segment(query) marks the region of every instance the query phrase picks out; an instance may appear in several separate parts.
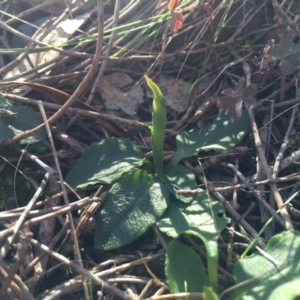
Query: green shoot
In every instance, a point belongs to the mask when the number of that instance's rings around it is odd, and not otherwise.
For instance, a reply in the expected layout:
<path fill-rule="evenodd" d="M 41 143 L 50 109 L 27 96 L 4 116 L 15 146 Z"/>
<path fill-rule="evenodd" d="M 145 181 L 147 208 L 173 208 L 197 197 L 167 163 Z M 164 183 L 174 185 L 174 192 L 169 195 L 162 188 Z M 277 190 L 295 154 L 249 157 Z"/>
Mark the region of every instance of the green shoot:
<path fill-rule="evenodd" d="M 163 174 L 163 148 L 165 136 L 166 126 L 166 114 L 167 110 L 165 100 L 163 95 L 161 91 L 157 85 L 145 74 L 145 79 L 147 84 L 151 90 L 153 94 L 153 99 L 152 126 L 150 126 L 152 143 L 153 155 L 154 165 L 156 173 L 159 176 Z"/>

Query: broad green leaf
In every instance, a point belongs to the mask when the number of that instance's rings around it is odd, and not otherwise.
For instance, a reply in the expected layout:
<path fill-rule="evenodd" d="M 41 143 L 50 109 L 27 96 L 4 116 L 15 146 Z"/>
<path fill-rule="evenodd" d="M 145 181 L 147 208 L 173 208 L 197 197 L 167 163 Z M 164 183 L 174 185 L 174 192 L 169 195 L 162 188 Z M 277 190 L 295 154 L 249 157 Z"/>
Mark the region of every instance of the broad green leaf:
<path fill-rule="evenodd" d="M 15 118 L 8 118 L 0 116 L 0 142 L 11 138 L 27 130 L 29 130 L 41 124 L 41 123 L 35 116 L 33 111 L 29 108 L 25 106 L 21 106 L 15 107 L 5 99 L 5 98 L 0 92 L 0 109 L 5 109 L 17 114 Z M 45 131 L 41 131 L 33 136 L 27 138 L 21 141 L 21 144 L 30 144 L 35 143 L 41 141 L 45 139 Z"/>
<path fill-rule="evenodd" d="M 205 269 L 201 259 L 199 255 L 193 250 L 189 247 L 176 240 L 172 240 L 168 245 L 166 256 L 165 267 L 165 273 L 167 280 L 171 293 L 177 293 L 186 292 L 193 293 L 202 292 L 204 286 L 207 282 L 207 277 L 205 273 Z M 190 298 L 188 299 L 195 300 L 199 298 Z"/>
<path fill-rule="evenodd" d="M 176 240 L 181 234 L 188 234 L 196 236 L 203 240 L 210 240 L 217 239 L 220 233 L 225 227 L 229 220 L 225 215 L 224 206 L 216 200 L 210 195 L 203 194 L 201 195 L 197 195 L 193 201 L 188 205 L 175 200 L 171 202 L 171 204 L 162 218 L 157 223 L 160 230 Z"/>
<path fill-rule="evenodd" d="M 153 110 L 152 115 L 152 126 L 150 126 L 153 155 L 155 170 L 158 175 L 163 174 L 163 148 L 165 136 L 166 124 L 166 118 L 167 110 L 165 100 L 163 94 L 159 88 L 149 77 L 145 75 L 145 79 L 149 87 L 152 91 L 154 97 L 152 106 Z"/>
<path fill-rule="evenodd" d="M 276 235 L 269 240 L 267 245 L 264 250 L 271 259 L 265 257 L 259 253 L 254 254 L 249 257 L 239 260 L 234 267 L 234 276 L 237 283 L 241 283 L 246 280 L 251 280 L 248 284 L 238 287 L 230 297 L 230 299 L 256 300 L 293 300 L 298 299 L 299 295 L 300 277 L 300 231 L 287 231 Z"/>
<path fill-rule="evenodd" d="M 167 208 L 169 200 L 169 192 L 163 184 L 154 180 L 154 177 L 143 170 L 139 170 L 135 169 L 123 175 L 121 179 L 110 188 L 105 201 L 102 207 L 99 211 L 96 216 L 95 248 L 107 250 L 117 248 L 130 243 L 134 241 L 149 229 L 161 216 Z"/>
<path fill-rule="evenodd" d="M 130 139 L 116 138 L 107 138 L 100 142 L 91 144 L 76 162 L 66 177 L 65 181 L 73 187 L 83 188 L 89 185 L 100 184 L 111 184 L 122 176 L 123 173 L 127 172 L 133 168 L 141 166 L 143 164 L 144 158 L 143 154 L 140 148 L 136 143 L 129 140 Z"/>
<path fill-rule="evenodd" d="M 223 151 L 233 147 L 243 139 L 250 129 L 250 124 L 248 114 L 244 111 L 241 118 L 233 120 L 230 116 L 227 115 L 217 119 L 201 128 L 193 129 L 190 131 L 184 131 L 176 137 L 177 150 L 170 163 L 170 165 L 176 165 L 181 159 L 195 155 L 197 155 L 199 151 L 208 151 L 212 150 L 219 151 Z"/>
<path fill-rule="evenodd" d="M 219 234 L 225 227 L 229 220 L 229 219 L 225 217 L 224 207 L 217 201 L 208 195 L 197 195 L 195 199 L 188 205 L 177 201 L 173 201 L 161 220 L 157 222 L 157 224 L 160 230 L 173 238 L 178 238 L 180 234 L 187 234 L 199 237 L 204 243 L 207 251 L 209 280 L 215 289 L 217 288 L 217 276 L 218 256 L 217 241 Z"/>
<path fill-rule="evenodd" d="M 177 165 L 171 167 L 166 174 L 167 180 L 167 182 L 164 181 L 169 190 L 176 198 L 177 199 L 185 203 L 189 203 L 190 202 L 194 199 L 194 195 L 181 195 L 177 194 L 177 191 L 181 189 L 196 189 L 197 187 L 195 180 L 195 177 L 192 171 L 185 167 L 177 164 Z"/>

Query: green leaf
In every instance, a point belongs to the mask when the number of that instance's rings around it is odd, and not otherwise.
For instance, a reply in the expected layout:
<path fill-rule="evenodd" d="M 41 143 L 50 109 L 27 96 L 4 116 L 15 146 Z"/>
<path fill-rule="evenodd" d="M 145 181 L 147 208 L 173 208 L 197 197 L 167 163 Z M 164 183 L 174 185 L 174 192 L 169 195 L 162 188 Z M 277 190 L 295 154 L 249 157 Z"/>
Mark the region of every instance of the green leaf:
<path fill-rule="evenodd" d="M 164 215 L 162 219 L 157 222 L 159 229 L 174 239 L 178 238 L 182 234 L 188 234 L 196 236 L 203 240 L 209 241 L 218 238 L 219 233 L 224 229 L 229 220 L 225 215 L 225 211 L 223 205 L 209 195 L 201 194 L 203 195 L 197 195 L 193 201 L 188 205 L 178 201 L 172 201 L 171 204 Z"/>
<path fill-rule="evenodd" d="M 203 300 L 219 300 L 219 298 L 217 294 L 215 292 L 212 287 L 208 286 L 204 286 L 203 295 Z"/>
<path fill-rule="evenodd" d="M 185 203 L 189 203 L 193 200 L 195 196 L 193 195 L 181 195 L 177 194 L 177 191 L 181 189 L 196 189 L 197 187 L 195 180 L 195 177 L 192 171 L 185 167 L 180 165 L 175 165 L 170 168 L 166 174 L 166 175 L 168 182 L 164 181 L 169 190 L 176 198 L 177 199 Z"/>
<path fill-rule="evenodd" d="M 102 207 L 96 216 L 95 248 L 107 250 L 117 248 L 130 243 L 135 240 L 144 233 L 159 219 L 166 209 L 169 201 L 169 192 L 163 184 L 154 180 L 154 177 L 143 170 L 139 170 L 135 169 L 130 172 L 125 174 L 119 181 L 112 186 L 108 193 L 105 201 Z"/>
<path fill-rule="evenodd" d="M 250 129 L 250 124 L 248 114 L 244 111 L 241 118 L 233 120 L 227 115 L 219 118 L 199 129 L 193 129 L 190 131 L 184 131 L 176 137 L 177 146 L 177 150 L 170 163 L 170 165 L 176 165 L 181 159 L 195 155 L 197 155 L 199 151 L 208 151 L 212 150 L 219 151 L 223 151 L 233 147 L 240 142 Z"/>
<path fill-rule="evenodd" d="M 171 293 L 177 293 L 186 292 L 193 293 L 202 292 L 204 286 L 207 282 L 207 278 L 205 273 L 205 269 L 201 259 L 197 253 L 187 246 L 176 240 L 174 240 L 169 243 L 166 255 L 165 268 L 165 273 L 167 280 Z M 199 298 L 190 298 L 188 299 L 195 300 Z"/>
<path fill-rule="evenodd" d="M 234 276 L 237 283 L 241 283 L 246 280 L 251 280 L 248 284 L 238 287 L 229 299 L 259 300 L 293 300 L 298 299 L 299 295 L 300 277 L 300 231 L 286 231 L 288 232 L 283 232 L 271 238 L 264 250 L 271 259 L 265 257 L 259 253 L 254 254 L 249 257 L 239 260 L 234 267 Z M 280 265 L 275 265 L 277 261 Z"/>
<path fill-rule="evenodd" d="M 16 118 L 8 118 L 0 116 L 0 142 L 11 138 L 27 130 L 29 130 L 41 124 L 41 123 L 35 116 L 33 111 L 29 108 L 25 106 L 21 106 L 15 107 L 5 99 L 5 98 L 0 92 L 0 109 L 8 110 L 14 113 L 17 113 Z M 45 131 L 41 131 L 33 136 L 27 138 L 21 141 L 21 144 L 30 144 L 45 140 Z"/>
<path fill-rule="evenodd" d="M 187 234 L 196 236 L 201 239 L 204 243 L 207 251 L 209 280 L 215 289 L 217 289 L 217 278 L 218 256 L 217 240 L 220 232 L 224 229 L 229 220 L 229 219 L 225 217 L 224 207 L 217 201 L 208 195 L 197 195 L 195 199 L 188 205 L 177 201 L 173 201 L 161 220 L 157 222 L 157 224 L 160 230 L 173 238 L 178 238 L 180 234 Z"/>
<path fill-rule="evenodd" d="M 100 184 L 111 184 L 122 176 L 123 173 L 127 172 L 133 168 L 141 166 L 143 164 L 144 158 L 142 151 L 138 145 L 128 139 L 114 138 L 108 138 L 100 142 L 91 144 L 76 162 L 66 177 L 65 181 L 73 187 L 83 188 L 89 185 Z"/>
<path fill-rule="evenodd" d="M 288 75 L 294 72 L 297 67 L 299 67 L 300 63 L 300 56 L 299 51 L 298 49 L 298 53 L 290 55 L 283 60 L 281 61 L 280 66 L 281 70 L 283 73 Z"/>
<path fill-rule="evenodd" d="M 272 46 L 269 52 L 270 57 L 270 61 L 272 61 L 281 60 L 280 67 L 282 73 L 287 74 L 287 75 L 293 73 L 298 66 L 299 68 L 300 62 L 300 47 L 295 45 L 292 41 L 287 39 L 282 41 L 278 44 L 276 45 L 272 45 Z"/>
<path fill-rule="evenodd" d="M 153 105 L 152 120 L 152 126 L 150 126 L 153 155 L 154 164 L 157 175 L 163 174 L 163 148 L 165 136 L 166 124 L 166 118 L 167 110 L 165 100 L 163 94 L 159 88 L 149 77 L 145 75 L 145 79 L 149 87 L 152 91 L 154 97 L 152 107 Z"/>

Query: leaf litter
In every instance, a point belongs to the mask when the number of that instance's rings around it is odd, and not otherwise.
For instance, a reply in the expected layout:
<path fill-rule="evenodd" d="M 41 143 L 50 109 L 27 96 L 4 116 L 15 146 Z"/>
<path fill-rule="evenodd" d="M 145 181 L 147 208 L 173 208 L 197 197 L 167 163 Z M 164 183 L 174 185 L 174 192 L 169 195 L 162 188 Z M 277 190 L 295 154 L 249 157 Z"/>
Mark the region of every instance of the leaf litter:
<path fill-rule="evenodd" d="M 142 104 L 145 100 L 144 91 L 141 84 L 136 83 L 125 73 L 116 72 L 109 75 L 103 77 L 99 84 L 98 88 L 101 95 L 104 100 L 104 105 L 108 111 L 114 114 L 114 111 L 119 110 L 123 111 L 126 115 L 132 116 L 136 115 L 137 110 L 140 104 Z"/>
<path fill-rule="evenodd" d="M 281 159 L 278 187 L 282 188 L 287 198 L 298 189 L 298 178 L 294 177 L 292 187 L 282 182 L 299 170 L 295 163 L 300 158 L 298 137 L 288 133 L 299 131 L 298 113 L 290 114 L 290 108 L 298 103 L 299 93 L 297 88 L 299 61 L 299 47 L 297 43 L 297 29 L 300 6 L 296 2 L 282 3 L 284 29 L 293 36 L 279 36 L 275 28 L 278 24 L 280 12 L 264 2 L 236 1 L 230 6 L 214 1 L 208 1 L 205 5 L 198 1 L 122 1 L 104 1 L 104 36 L 102 53 L 96 73 L 78 99 L 94 109 L 71 107 L 51 127 L 64 176 L 71 169 L 75 160 L 87 146 L 111 136 L 129 138 L 139 144 L 151 161 L 150 133 L 148 129 L 151 109 L 142 79 L 145 73 L 150 75 L 161 89 L 166 99 L 169 116 L 164 153 L 166 162 L 174 155 L 175 138 L 181 131 L 198 130 L 218 117 L 218 107 L 237 120 L 245 109 L 254 109 L 257 124 L 260 129 L 263 119 L 269 116 L 269 121 L 265 123 L 270 134 L 261 143 L 267 145 L 265 155 L 271 169 Z M 56 1 L 26 0 L 1 3 L 2 27 L 3 32 L 0 62 L 1 94 L 12 103 L 8 109 L 16 118 L 0 118 L 5 127 L 26 115 L 21 106 L 30 106 L 35 116 L 29 115 L 28 119 L 42 121 L 36 100 L 42 100 L 48 119 L 63 105 L 46 87 L 52 87 L 72 95 L 92 65 L 98 34 L 95 26 L 97 22 L 96 1 Z M 205 184 L 198 172 L 197 184 L 209 191 L 216 189 L 222 193 L 218 199 L 225 205 L 227 214 L 242 227 L 243 236 L 232 235 L 233 248 L 230 253 L 220 248 L 224 257 L 238 256 L 241 252 L 236 243 L 248 243 L 261 228 L 261 218 L 265 213 L 268 217 L 278 208 L 265 203 L 271 197 L 266 183 L 260 193 L 246 182 L 256 185 L 265 178 L 256 149 L 252 141 L 252 135 L 247 135 L 238 147 L 249 150 L 241 152 L 233 151 L 221 158 L 213 151 L 202 153 L 182 162 L 194 170 L 205 161 Z M 56 202 L 52 208 L 47 205 L 53 192 L 46 189 L 27 217 L 27 224 L 42 224 L 36 237 L 57 252 L 75 259 L 71 252 L 66 254 L 61 248 L 72 249 L 72 239 L 63 239 L 68 226 L 66 214 L 49 215 L 49 208 L 53 211 L 65 207 L 74 212 L 75 234 L 80 240 L 87 269 L 104 264 L 99 276 L 103 277 L 111 260 L 106 260 L 106 255 L 110 255 L 121 270 L 130 269 L 130 273 L 139 274 L 134 264 L 144 266 L 140 259 L 141 252 L 153 274 L 142 271 L 143 277 L 164 279 L 162 264 L 161 245 L 151 230 L 137 242 L 117 250 L 124 256 L 120 259 L 115 252 L 96 253 L 91 244 L 93 233 L 80 227 L 83 216 L 76 212 L 81 208 L 89 208 L 98 195 L 95 190 L 86 190 L 87 199 L 70 196 L 71 203 Z M 10 220 L 18 220 L 32 196 L 22 193 L 20 176 L 25 176 L 28 184 L 36 189 L 42 178 L 40 169 L 25 158 L 18 165 L 16 178 L 12 167 L 20 157 L 20 148 L 10 139 L 33 128 L 23 127 L 9 137 L 10 143 L 1 142 L 1 201 L 0 223 L 3 235 L 14 224 Z M 29 292 L 21 297 L 42 299 L 54 294 L 57 298 L 67 295 L 87 298 L 83 281 L 68 269 L 59 268 L 59 262 L 53 261 L 43 263 L 34 270 L 28 265 L 38 252 L 27 246 L 28 252 L 19 272 L 22 286 L 27 285 Z M 28 150 L 49 166 L 54 164 L 51 149 L 46 145 L 31 145 Z M 198 107 L 210 97 L 218 99 L 217 105 L 213 104 L 197 120 L 199 128 L 191 121 Z M 27 245 L 30 238 L 19 231 L 5 262 L 7 268 L 12 261 L 17 244 Z M 130 282 L 133 291 L 142 299 L 153 296 L 159 288 L 153 285 L 144 290 L 138 285 Z M 14 88 L 6 81 L 28 81 L 40 84 L 38 90 Z M 233 186 L 217 187 L 216 181 L 236 183 L 235 173 L 244 189 L 232 193 Z M 112 267 L 106 278 L 116 283 L 115 274 L 126 277 L 117 267 Z M 280 220 L 270 236 L 264 235 L 259 242 L 262 246 L 282 228 Z M 296 200 L 289 209 L 293 221 L 299 217 L 299 204 Z M 4 281 L 0 294 L 4 297 L 6 290 L 12 298 L 17 291 L 8 289 L 10 282 Z M 234 284 L 225 272 L 227 281 L 219 277 L 224 287 Z M 20 208 L 5 207 L 12 197 Z M 245 64 L 251 67 L 252 82 L 244 71 Z M 55 226 L 44 226 L 47 217 L 55 222 Z M 35 29 L 31 32 L 19 29 L 25 24 Z M 259 204 L 257 209 L 251 210 L 250 203 Z M 43 239 L 42 235 L 55 236 L 52 240 Z M 230 242 L 225 233 L 221 235 L 224 242 Z M 14 44 L 18 36 L 23 44 Z M 285 101 L 280 102 L 279 95 L 283 93 Z M 268 16 L 276 14 L 278 22 Z M 92 293 L 95 298 L 98 291 L 96 287 Z M 18 267 L 11 268 L 16 275 Z M 5 110 L 4 99 L 0 98 Z M 118 289 L 125 290 L 119 283 Z M 47 19 L 41 21 L 41 14 Z M 256 64 L 250 61 L 256 57 Z M 121 7 L 114 7 L 119 2 Z"/>

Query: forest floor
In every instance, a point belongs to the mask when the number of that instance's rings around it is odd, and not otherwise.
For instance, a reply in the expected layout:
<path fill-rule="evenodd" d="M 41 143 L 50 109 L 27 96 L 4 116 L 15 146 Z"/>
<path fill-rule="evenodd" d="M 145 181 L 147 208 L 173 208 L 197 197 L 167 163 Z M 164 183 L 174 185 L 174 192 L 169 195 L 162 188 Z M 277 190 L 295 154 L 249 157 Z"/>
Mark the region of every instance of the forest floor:
<path fill-rule="evenodd" d="M 93 169 L 98 164 L 102 167 L 117 158 L 122 151 L 117 147 L 102 153 L 104 143 L 129 140 L 139 146 L 144 156 L 143 172 L 153 173 L 153 155 L 150 131 L 153 95 L 145 80 L 145 74 L 159 87 L 165 99 L 167 110 L 166 135 L 164 140 L 163 159 L 165 167 L 173 159 L 180 142 L 192 145 L 187 132 L 205 130 L 219 118 L 225 117 L 232 126 L 225 139 L 225 128 L 219 128 L 193 152 L 177 161 L 196 176 L 195 186 L 180 187 L 188 193 L 211 195 L 224 209 L 229 222 L 218 234 L 218 294 L 235 285 L 233 266 L 253 239 L 257 238 L 256 247 L 263 249 L 271 238 L 282 232 L 299 228 L 300 202 L 295 195 L 300 186 L 299 167 L 297 161 L 300 157 L 298 129 L 300 125 L 298 106 L 300 102 L 299 78 L 300 54 L 299 42 L 300 1 L 261 0 L 202 1 L 134 0 L 5 0 L 0 3 L 1 50 L 0 63 L 0 228 L 0 299 L 87 299 L 115 298 L 132 299 L 156 299 L 176 291 L 165 271 L 165 256 L 170 239 L 155 223 L 161 216 L 144 226 L 144 230 L 111 247 L 101 241 L 94 242 L 94 236 L 113 229 L 103 229 L 103 224 L 94 217 L 105 218 L 107 209 L 99 213 L 112 193 L 110 177 L 116 175 Z M 194 237 L 182 234 L 180 241 L 199 253 L 205 267 L 207 254 L 202 242 Z M 91 146 L 96 141 L 101 159 L 87 158 Z M 81 156 L 81 175 L 74 171 L 74 164 Z M 279 208 L 273 221 L 259 236 L 258 233 Z M 70 178 L 72 188 L 61 183 L 64 178 Z M 247 118 L 247 130 L 239 122 Z M 124 166 L 120 163 L 113 172 L 120 171 Z M 132 193 L 138 194 L 141 186 L 136 186 Z M 136 169 L 139 162 L 127 162 Z M 109 214 L 123 214 L 117 210 Z"/>

